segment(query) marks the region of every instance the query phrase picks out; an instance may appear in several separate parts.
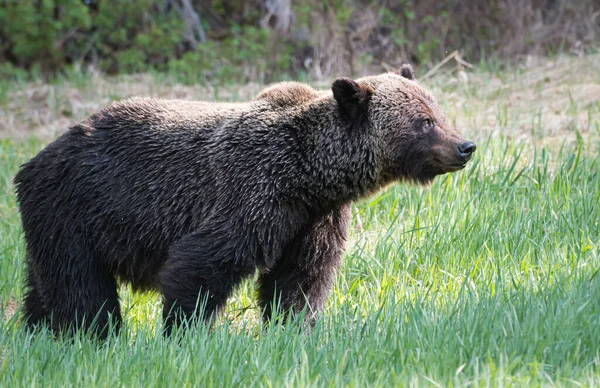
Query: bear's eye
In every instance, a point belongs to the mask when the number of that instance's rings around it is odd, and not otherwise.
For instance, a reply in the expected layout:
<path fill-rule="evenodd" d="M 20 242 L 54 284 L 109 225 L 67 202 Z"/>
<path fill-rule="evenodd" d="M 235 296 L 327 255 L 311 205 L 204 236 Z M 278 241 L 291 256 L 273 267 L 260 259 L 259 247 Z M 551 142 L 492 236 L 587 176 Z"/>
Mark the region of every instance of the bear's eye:
<path fill-rule="evenodd" d="M 433 124 L 432 120 L 428 118 L 427 118 L 423 120 L 422 124 L 426 129 L 430 128 Z"/>

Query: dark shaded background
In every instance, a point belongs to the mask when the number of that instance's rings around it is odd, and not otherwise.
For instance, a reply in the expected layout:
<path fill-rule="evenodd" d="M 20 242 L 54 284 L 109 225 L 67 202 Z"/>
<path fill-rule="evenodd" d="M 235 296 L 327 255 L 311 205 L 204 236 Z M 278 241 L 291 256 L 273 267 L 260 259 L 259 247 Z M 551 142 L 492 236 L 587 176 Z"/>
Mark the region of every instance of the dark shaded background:
<path fill-rule="evenodd" d="M 466 61 L 517 61 L 524 55 L 546 55 L 564 51 L 580 54 L 597 49 L 600 38 L 600 0 L 497 0 L 485 1 L 419 0 L 380 1 L 348 0 L 235 0 L 0 0 L 0 76 L 39 75 L 46 78 L 73 68 L 93 68 L 109 74 L 155 71 L 174 73 L 183 81 L 216 80 L 268 82 L 285 76 L 322 78 L 342 74 L 354 74 L 381 69 L 381 62 L 395 67 L 407 61 L 417 65 L 432 65 L 456 49 Z"/>

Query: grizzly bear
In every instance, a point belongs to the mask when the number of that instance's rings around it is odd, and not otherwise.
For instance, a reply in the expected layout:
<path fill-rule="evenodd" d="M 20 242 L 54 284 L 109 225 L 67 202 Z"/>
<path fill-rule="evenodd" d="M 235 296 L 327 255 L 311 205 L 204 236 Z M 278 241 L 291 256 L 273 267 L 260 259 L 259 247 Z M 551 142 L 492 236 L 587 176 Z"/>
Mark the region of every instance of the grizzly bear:
<path fill-rule="evenodd" d="M 330 91 L 319 91 L 300 83 L 284 83 L 268 88 L 250 102 L 222 103 L 133 98 L 112 104 L 78 123 L 21 167 L 15 181 L 26 245 L 26 290 L 23 313 L 28 328 L 43 322 L 57 332 L 83 327 L 105 338 L 109 326 L 120 328 L 121 319 L 116 279 L 128 282 L 136 289 L 156 289 L 162 294 L 165 331 L 189 321 L 208 320 L 223 307 L 235 286 L 259 270 L 258 297 L 264 318 L 305 310 L 310 321 L 323 307 L 340 265 L 353 201 L 371 195 L 390 183 L 402 181 L 426 184 L 437 175 L 461 170 L 475 151 L 475 144 L 464 140 L 449 126 L 433 97 L 414 81 L 412 69 L 405 65 L 399 74 L 390 73 L 358 79 L 340 78 L 334 81 Z"/>

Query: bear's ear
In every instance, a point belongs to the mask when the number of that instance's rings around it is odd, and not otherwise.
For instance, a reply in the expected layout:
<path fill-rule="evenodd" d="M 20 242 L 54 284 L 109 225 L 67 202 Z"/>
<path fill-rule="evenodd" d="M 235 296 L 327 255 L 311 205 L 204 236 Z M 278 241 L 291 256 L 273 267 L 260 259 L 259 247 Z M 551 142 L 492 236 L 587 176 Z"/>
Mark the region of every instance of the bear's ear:
<path fill-rule="evenodd" d="M 410 80 L 414 80 L 415 78 L 413 69 L 411 65 L 406 63 L 401 66 L 401 67 L 397 72 L 398 75 L 400 75 L 405 78 Z"/>
<path fill-rule="evenodd" d="M 353 80 L 348 78 L 338 78 L 333 82 L 332 87 L 333 95 L 339 106 L 342 113 L 352 120 L 358 119 L 366 110 L 369 101 L 374 90 L 368 85 L 360 84 Z"/>

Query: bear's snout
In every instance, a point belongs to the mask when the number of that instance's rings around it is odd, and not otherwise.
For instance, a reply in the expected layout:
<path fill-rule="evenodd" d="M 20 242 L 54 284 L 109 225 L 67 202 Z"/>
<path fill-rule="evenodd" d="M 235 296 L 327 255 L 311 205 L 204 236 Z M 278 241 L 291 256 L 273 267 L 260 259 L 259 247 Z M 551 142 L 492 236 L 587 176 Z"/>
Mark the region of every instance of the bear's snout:
<path fill-rule="evenodd" d="M 457 152 L 459 156 L 462 160 L 466 162 L 470 160 L 474 151 L 476 150 L 476 146 L 475 143 L 468 141 L 461 143 L 457 146 Z"/>

